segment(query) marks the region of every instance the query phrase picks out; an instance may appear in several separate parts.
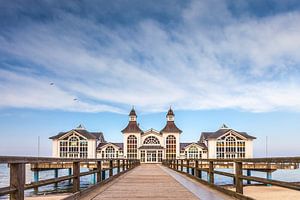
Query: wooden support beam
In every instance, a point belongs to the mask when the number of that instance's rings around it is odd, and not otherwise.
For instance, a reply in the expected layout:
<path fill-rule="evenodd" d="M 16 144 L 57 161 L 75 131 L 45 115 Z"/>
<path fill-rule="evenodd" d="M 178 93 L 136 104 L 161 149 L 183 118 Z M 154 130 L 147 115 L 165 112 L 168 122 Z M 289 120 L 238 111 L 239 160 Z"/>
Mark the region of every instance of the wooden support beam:
<path fill-rule="evenodd" d="M 16 191 L 12 192 L 10 195 L 10 200 L 24 200 L 24 195 L 25 177 L 25 164 L 23 163 L 11 163 L 10 166 L 10 187 L 16 189 Z"/>
<path fill-rule="evenodd" d="M 183 160 L 181 160 L 181 170 L 179 171 L 183 171 Z"/>
<path fill-rule="evenodd" d="M 240 177 L 243 175 L 242 172 L 242 162 L 235 162 L 235 180 L 236 192 L 242 194 L 243 194 L 243 179 Z"/>
<path fill-rule="evenodd" d="M 186 162 L 187 162 L 186 166 L 187 164 L 186 168 L 188 175 L 189 173 L 190 165 L 189 167 L 190 164 L 188 159 Z"/>
<path fill-rule="evenodd" d="M 122 171 L 125 171 L 125 160 L 123 158 L 122 163 Z"/>
<path fill-rule="evenodd" d="M 194 174 L 194 176 L 198 178 L 199 176 L 198 164 L 198 160 L 195 160 Z"/>
<path fill-rule="evenodd" d="M 54 178 L 58 178 L 58 169 L 54 169 Z M 58 187 L 58 183 L 55 183 L 54 186 L 56 189 Z"/>
<path fill-rule="evenodd" d="M 74 175 L 73 180 L 73 193 L 80 191 L 80 162 L 76 161 L 74 162 L 73 163 L 73 177 Z"/>
<path fill-rule="evenodd" d="M 109 160 L 109 178 L 113 176 L 113 160 Z"/>
<path fill-rule="evenodd" d="M 102 168 L 101 161 L 97 161 L 97 168 L 98 172 L 96 173 L 97 175 L 97 183 L 101 182 L 101 174 Z"/>
<path fill-rule="evenodd" d="M 210 184 L 214 184 L 214 165 L 213 161 L 209 161 L 209 169 L 208 174 L 209 182 Z"/>
<path fill-rule="evenodd" d="M 120 171 L 120 160 L 117 160 L 117 172 L 119 175 Z"/>

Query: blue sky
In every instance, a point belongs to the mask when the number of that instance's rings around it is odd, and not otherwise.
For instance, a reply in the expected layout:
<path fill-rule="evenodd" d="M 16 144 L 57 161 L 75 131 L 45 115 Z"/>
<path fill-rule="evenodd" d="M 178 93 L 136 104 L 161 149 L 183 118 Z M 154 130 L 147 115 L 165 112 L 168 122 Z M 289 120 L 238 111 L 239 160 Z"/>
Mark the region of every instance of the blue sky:
<path fill-rule="evenodd" d="M 107 140 L 122 141 L 121 129 L 126 125 L 131 106 L 135 105 L 142 128 L 146 129 L 150 128 L 161 129 L 165 122 L 165 113 L 171 104 L 175 111 L 177 124 L 183 130 L 182 141 L 197 141 L 201 131 L 215 131 L 224 123 L 235 129 L 248 132 L 258 138 L 255 143 L 255 156 L 265 156 L 265 136 L 269 137 L 269 155 L 299 155 L 300 104 L 300 4 L 298 0 L 278 1 L 274 0 L 236 1 L 170 1 L 166 0 L 149 2 L 133 0 L 127 1 L 28 1 L 1 1 L 0 6 L 0 125 L 2 130 L 0 144 L 0 155 L 35 155 L 37 151 L 37 136 L 41 137 L 42 155 L 50 155 L 51 144 L 48 138 L 60 131 L 67 131 L 82 122 L 89 130 L 103 131 Z"/>

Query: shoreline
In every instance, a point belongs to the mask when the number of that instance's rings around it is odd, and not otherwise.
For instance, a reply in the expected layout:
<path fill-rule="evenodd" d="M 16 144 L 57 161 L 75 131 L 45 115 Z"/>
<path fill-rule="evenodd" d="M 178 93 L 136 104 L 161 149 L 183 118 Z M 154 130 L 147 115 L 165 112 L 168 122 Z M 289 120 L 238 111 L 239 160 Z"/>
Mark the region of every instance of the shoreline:
<path fill-rule="evenodd" d="M 280 200 L 284 199 L 293 200 L 299 200 L 300 198 L 300 192 L 295 190 L 285 188 L 276 186 L 268 186 L 262 185 L 258 186 L 258 185 L 253 186 L 251 185 L 246 185 L 248 186 L 244 186 L 244 195 L 245 195 L 252 198 L 260 200 Z M 227 189 L 229 189 L 235 191 L 235 187 L 231 187 Z"/>

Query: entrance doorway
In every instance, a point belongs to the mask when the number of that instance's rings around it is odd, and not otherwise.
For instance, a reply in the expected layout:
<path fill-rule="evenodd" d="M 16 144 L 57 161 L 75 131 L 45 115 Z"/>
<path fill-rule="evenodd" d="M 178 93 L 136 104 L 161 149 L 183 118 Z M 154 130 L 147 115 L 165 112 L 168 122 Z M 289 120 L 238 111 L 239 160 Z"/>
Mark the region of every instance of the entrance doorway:
<path fill-rule="evenodd" d="M 141 162 L 146 163 L 157 163 L 162 162 L 162 151 L 160 150 L 141 150 Z"/>
<path fill-rule="evenodd" d="M 147 151 L 147 162 L 149 163 L 153 163 L 157 162 L 157 157 L 156 153 L 157 155 L 156 151 Z"/>

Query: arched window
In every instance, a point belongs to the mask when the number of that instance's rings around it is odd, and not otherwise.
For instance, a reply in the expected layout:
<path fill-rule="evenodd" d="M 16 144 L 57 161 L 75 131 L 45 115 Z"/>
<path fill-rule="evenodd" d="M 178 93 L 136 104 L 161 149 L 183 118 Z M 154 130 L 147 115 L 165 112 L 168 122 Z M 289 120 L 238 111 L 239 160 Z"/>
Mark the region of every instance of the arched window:
<path fill-rule="evenodd" d="M 176 157 L 176 140 L 175 136 L 171 135 L 169 135 L 166 139 L 166 159 L 175 159 Z"/>
<path fill-rule="evenodd" d="M 231 133 L 230 134 L 221 138 L 217 140 L 217 158 L 245 158 L 245 141 L 242 139 L 238 137 L 237 137 Z"/>
<path fill-rule="evenodd" d="M 130 159 L 137 159 L 137 140 L 136 136 L 132 135 L 130 135 L 127 139 L 127 158 Z"/>
<path fill-rule="evenodd" d="M 228 136 L 225 141 L 226 141 L 226 152 L 229 153 L 229 152 L 231 153 L 235 153 L 236 151 L 236 141 L 235 137 L 231 136 Z"/>
<path fill-rule="evenodd" d="M 107 158 L 114 158 L 115 156 L 115 150 L 112 146 L 108 146 L 105 151 L 106 157 Z"/>
<path fill-rule="evenodd" d="M 145 139 L 143 144 L 160 144 L 159 140 L 155 137 L 154 136 L 150 136 Z"/>
<path fill-rule="evenodd" d="M 188 153 L 188 158 L 194 159 L 198 159 L 199 155 L 198 148 L 194 146 L 193 146 L 189 148 Z"/>
<path fill-rule="evenodd" d="M 65 138 L 59 141 L 60 147 L 60 157 L 78 158 L 87 158 L 88 156 L 88 143 L 86 139 L 80 136 L 74 134 L 66 138 Z"/>
<path fill-rule="evenodd" d="M 79 147 L 78 149 L 79 145 L 79 138 L 75 136 L 73 136 L 69 138 L 69 153 L 78 153 L 79 151 Z"/>

